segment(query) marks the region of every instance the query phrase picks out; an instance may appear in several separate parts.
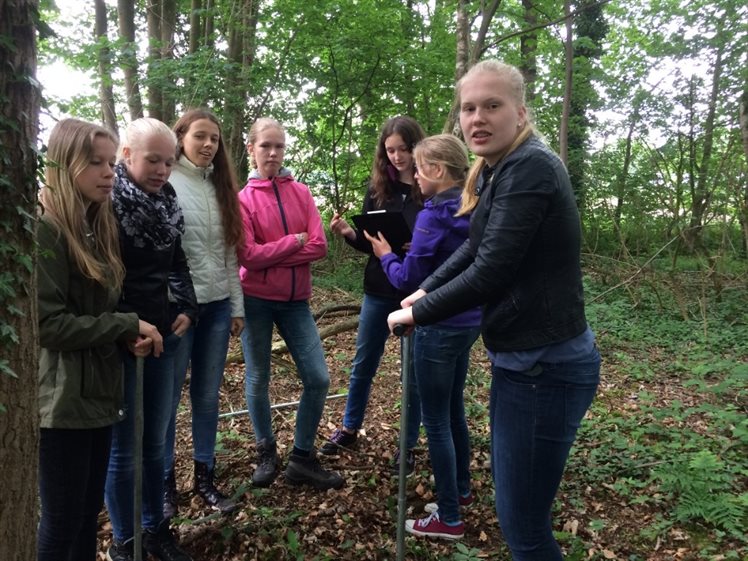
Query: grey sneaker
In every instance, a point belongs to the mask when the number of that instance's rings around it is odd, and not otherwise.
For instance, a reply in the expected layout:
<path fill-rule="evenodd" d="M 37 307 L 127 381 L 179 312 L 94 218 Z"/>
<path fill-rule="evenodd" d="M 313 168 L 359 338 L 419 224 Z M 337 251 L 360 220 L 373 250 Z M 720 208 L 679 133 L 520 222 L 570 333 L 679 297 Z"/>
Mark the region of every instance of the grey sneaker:
<path fill-rule="evenodd" d="M 260 487 L 266 487 L 270 486 L 277 476 L 279 468 L 279 458 L 277 452 L 276 441 L 269 442 L 265 439 L 261 439 L 257 444 L 257 454 L 258 452 L 257 466 L 253 474 L 252 479 L 253 485 Z"/>
<path fill-rule="evenodd" d="M 319 490 L 336 489 L 340 489 L 345 483 L 344 479 L 336 472 L 325 470 L 319 462 L 313 450 L 309 457 L 305 457 L 291 454 L 285 472 L 285 478 L 287 482 L 293 485 L 300 485 L 304 484 L 309 485 Z"/>

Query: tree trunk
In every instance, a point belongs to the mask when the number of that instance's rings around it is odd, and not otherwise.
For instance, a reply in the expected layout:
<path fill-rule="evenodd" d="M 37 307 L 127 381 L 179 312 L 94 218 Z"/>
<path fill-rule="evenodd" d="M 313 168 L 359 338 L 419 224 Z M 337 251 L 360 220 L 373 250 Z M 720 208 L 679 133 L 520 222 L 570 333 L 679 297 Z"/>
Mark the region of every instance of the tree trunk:
<path fill-rule="evenodd" d="M 573 77 L 573 43 L 572 22 L 570 0 L 564 0 L 564 12 L 567 17 L 565 23 L 566 35 L 564 43 L 565 51 L 565 84 L 561 119 L 559 131 L 559 153 L 563 162 L 568 165 L 568 137 L 571 100 Z"/>
<path fill-rule="evenodd" d="M 620 226 L 623 206 L 626 196 L 626 189 L 631 161 L 634 128 L 638 120 L 638 115 L 636 111 L 630 118 L 628 131 L 625 144 L 624 159 L 621 171 L 617 181 L 617 192 L 616 196 L 617 200 L 614 215 L 614 225 L 621 239 Z"/>
<path fill-rule="evenodd" d="M 0 145 L 2 149 L 0 160 L 0 227 L 3 232 L 0 242 L 0 268 L 3 272 L 0 288 L 0 443 L 0 559 L 7 561 L 25 561 L 36 559 L 36 542 L 38 511 L 37 487 L 39 423 L 38 394 L 38 345 L 34 238 L 37 191 L 36 175 L 38 156 L 35 147 L 37 143 L 40 93 L 36 84 L 36 23 L 38 16 L 38 0 L 0 0 L 0 92 Z"/>
<path fill-rule="evenodd" d="M 162 0 L 147 0 L 147 7 L 148 51 L 149 55 L 148 60 L 148 100 L 149 116 L 161 120 L 163 116 L 162 97 L 162 89 L 157 85 L 158 79 L 156 75 L 161 56 L 161 49 L 162 33 L 161 29 L 162 7 Z"/>
<path fill-rule="evenodd" d="M 455 75 L 455 83 L 456 85 L 469 68 L 470 44 L 470 26 L 468 10 L 470 0 L 459 0 L 458 3 L 456 17 L 456 52 Z M 450 134 L 459 133 L 457 129 L 459 114 L 459 102 L 456 90 L 455 92 L 449 114 L 442 130 L 443 133 Z"/>
<path fill-rule="evenodd" d="M 213 0 L 206 0 L 206 14 L 204 18 L 204 45 L 208 47 L 213 47 L 214 43 L 214 12 L 213 14 L 214 4 Z"/>
<path fill-rule="evenodd" d="M 743 148 L 747 161 L 748 159 L 748 86 L 747 84 L 740 101 L 739 118 Z"/>
<path fill-rule="evenodd" d="M 688 230 L 686 234 L 686 241 L 691 251 L 701 249 L 701 243 L 703 220 L 707 210 L 711 196 L 711 192 L 708 186 L 710 167 L 713 148 L 713 141 L 717 102 L 720 91 L 720 83 L 722 71 L 722 60 L 725 41 L 718 41 L 718 45 L 712 78 L 712 86 L 709 99 L 706 119 L 704 123 L 703 142 L 703 148 L 700 160 L 696 184 L 692 189 L 692 211 Z"/>
<path fill-rule="evenodd" d="M 123 71 L 127 101 L 131 121 L 143 116 L 143 106 L 139 87 L 137 49 L 135 42 L 135 26 L 134 22 L 135 6 L 135 0 L 117 0 L 119 33 L 123 43 L 120 58 Z"/>
<path fill-rule="evenodd" d="M 100 86 L 99 91 L 102 114 L 102 119 L 103 125 L 116 133 L 118 132 L 116 120 L 114 98 L 112 85 L 111 66 L 111 53 L 107 34 L 108 30 L 108 25 L 107 8 L 104 0 L 94 0 L 95 8 L 95 35 L 97 39 L 98 47 L 97 52 Z"/>
<path fill-rule="evenodd" d="M 246 114 L 248 83 L 248 79 L 255 54 L 255 37 L 258 20 L 257 5 L 256 0 L 243 0 L 241 10 L 241 17 L 236 17 L 231 29 L 229 39 L 229 59 L 238 69 L 230 74 L 227 85 L 227 91 L 232 93 L 226 99 L 224 114 L 224 132 L 229 156 L 239 174 L 246 166 L 246 152 L 243 134 L 246 127 Z"/>
<path fill-rule="evenodd" d="M 526 82 L 526 97 L 528 104 L 531 104 L 535 97 L 534 87 L 537 76 L 537 64 L 536 60 L 537 44 L 537 39 L 538 35 L 536 31 L 530 31 L 520 36 L 520 52 L 521 56 L 520 69 Z M 534 0 L 522 0 L 523 9 L 523 19 L 526 29 L 534 29 L 538 23 L 536 11 L 534 7 Z"/>
<path fill-rule="evenodd" d="M 201 41 L 201 19 L 199 11 L 202 9 L 202 0 L 192 0 L 191 4 L 190 19 L 189 44 L 189 53 L 194 54 L 199 49 Z"/>
<path fill-rule="evenodd" d="M 163 0 L 162 4 L 161 43 L 161 57 L 160 61 L 163 65 L 163 69 L 161 73 L 161 87 L 162 111 L 161 120 L 170 125 L 175 121 L 176 94 L 174 85 L 176 80 L 171 71 L 174 52 L 174 34 L 176 23 L 176 17 L 177 9 L 175 0 Z"/>

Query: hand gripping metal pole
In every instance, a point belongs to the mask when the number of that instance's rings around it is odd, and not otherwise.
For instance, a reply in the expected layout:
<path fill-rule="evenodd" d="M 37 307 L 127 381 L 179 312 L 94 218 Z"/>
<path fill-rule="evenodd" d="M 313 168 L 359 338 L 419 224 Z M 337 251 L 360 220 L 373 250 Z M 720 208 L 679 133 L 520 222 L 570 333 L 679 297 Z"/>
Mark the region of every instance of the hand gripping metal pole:
<path fill-rule="evenodd" d="M 142 477 L 143 455 L 143 434 L 144 418 L 143 395 L 144 357 L 136 357 L 136 370 L 134 414 L 134 551 L 134 561 L 142 561 Z"/>
<path fill-rule="evenodd" d="M 397 548 L 396 557 L 397 561 L 403 561 L 405 553 L 404 543 L 405 533 L 405 517 L 407 508 L 406 501 L 406 480 L 408 451 L 407 446 L 407 436 L 409 396 L 409 380 L 411 373 L 412 360 L 411 343 L 411 334 L 406 334 L 407 326 L 397 324 L 392 333 L 401 337 L 401 382 L 402 390 L 399 441 L 399 461 L 397 534 Z"/>

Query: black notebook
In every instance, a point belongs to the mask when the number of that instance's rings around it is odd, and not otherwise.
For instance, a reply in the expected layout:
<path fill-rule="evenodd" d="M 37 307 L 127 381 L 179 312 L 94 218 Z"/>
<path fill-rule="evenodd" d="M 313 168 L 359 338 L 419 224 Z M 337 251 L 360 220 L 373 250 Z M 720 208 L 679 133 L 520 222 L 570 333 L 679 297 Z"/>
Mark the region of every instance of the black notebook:
<path fill-rule="evenodd" d="M 357 215 L 352 217 L 353 222 L 359 230 L 363 230 L 375 237 L 379 231 L 390 245 L 393 251 L 398 254 L 403 254 L 403 246 L 411 241 L 412 233 L 401 212 L 373 211 L 365 214 Z"/>

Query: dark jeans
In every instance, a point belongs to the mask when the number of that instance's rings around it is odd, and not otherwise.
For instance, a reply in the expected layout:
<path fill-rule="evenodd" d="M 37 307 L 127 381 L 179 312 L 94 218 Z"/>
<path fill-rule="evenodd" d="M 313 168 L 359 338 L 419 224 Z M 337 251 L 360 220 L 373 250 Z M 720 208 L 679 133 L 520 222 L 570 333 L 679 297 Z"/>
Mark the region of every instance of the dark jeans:
<path fill-rule="evenodd" d="M 142 466 L 137 467 L 142 470 L 142 529 L 157 530 L 163 519 L 163 483 L 166 434 L 170 418 L 174 380 L 174 356 L 180 341 L 179 337 L 172 333 L 164 338 L 164 351 L 158 358 L 147 356 L 144 365 Z M 135 434 L 135 386 L 136 360 L 132 354 L 124 352 L 126 418 L 114 426 L 111 452 L 106 483 L 105 498 L 116 542 L 125 542 L 134 536 L 134 478 L 136 466 L 134 462 Z"/>
<path fill-rule="evenodd" d="M 416 327 L 414 338 L 414 368 L 421 400 L 423 423 L 427 432 L 429 452 L 436 486 L 440 518 L 446 522 L 458 522 L 460 518 L 458 501 L 460 495 L 467 495 L 470 491 L 470 447 L 468 427 L 465 417 L 463 394 L 469 362 L 470 349 L 480 334 L 480 327 L 455 328 L 436 326 Z"/>
<path fill-rule="evenodd" d="M 386 317 L 392 312 L 400 309 L 399 301 L 365 294 L 362 302 L 356 344 L 356 351 L 351 370 L 348 394 L 343 424 L 347 429 L 357 430 L 362 427 L 374 376 L 377 372 L 387 339 L 390 333 Z M 407 446 L 410 450 L 417 445 L 421 420 L 421 408 L 415 376 L 410 376 L 409 385 L 408 427 L 406 427 Z"/>
<path fill-rule="evenodd" d="M 496 494 L 495 503 L 500 524 L 514 561 L 563 561 L 561 551 L 552 534 L 551 507 L 560 483 L 569 451 L 575 439 L 578 427 L 593 399 L 599 382 L 600 356 L 596 347 L 589 356 L 580 361 L 568 363 L 537 363 L 541 367 L 524 372 L 517 372 L 493 366 L 490 408 L 492 451 L 492 468 Z"/>
<path fill-rule="evenodd" d="M 38 561 L 92 561 L 96 560 L 98 515 L 103 505 L 104 487 L 111 442 L 112 426 L 92 429 L 40 429 L 39 488 L 41 503 L 41 519 L 37 535 Z"/>
<path fill-rule="evenodd" d="M 212 467 L 214 459 L 219 410 L 219 392 L 223 377 L 230 336 L 231 320 L 231 306 L 229 300 L 225 299 L 204 304 L 200 304 L 197 324 L 191 326 L 182 338 L 177 348 L 174 361 L 175 367 L 174 390 L 170 422 L 167 432 L 164 467 L 166 474 L 174 468 L 176 420 L 177 411 L 188 367 L 190 368 L 190 396 L 192 419 L 193 459 Z"/>

